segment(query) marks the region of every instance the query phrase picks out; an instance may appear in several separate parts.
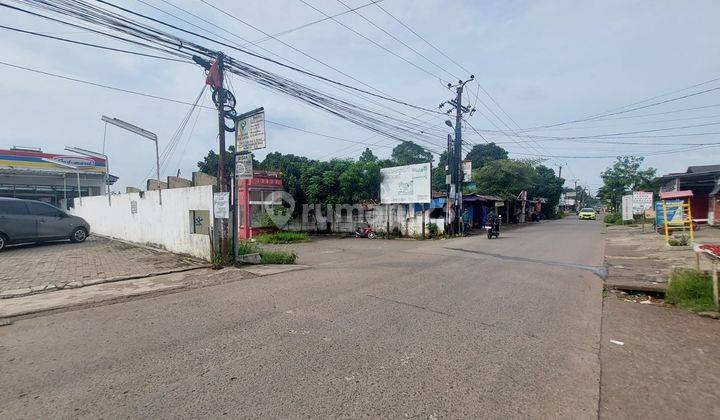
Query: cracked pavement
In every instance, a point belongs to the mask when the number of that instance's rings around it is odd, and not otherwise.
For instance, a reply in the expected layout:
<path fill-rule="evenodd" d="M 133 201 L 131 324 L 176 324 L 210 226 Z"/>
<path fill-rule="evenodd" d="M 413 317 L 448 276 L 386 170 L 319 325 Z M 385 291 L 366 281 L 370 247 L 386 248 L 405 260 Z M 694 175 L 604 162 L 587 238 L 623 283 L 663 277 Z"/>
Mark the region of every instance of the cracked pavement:
<path fill-rule="evenodd" d="M 292 246 L 308 269 L 98 307 L 21 320 L 0 329 L 0 359 L 5 367 L 0 380 L 0 418 L 74 417 L 284 417 L 509 417 L 598 418 L 602 281 L 595 273 L 578 266 L 601 267 L 604 248 L 598 223 L 565 219 L 509 230 L 498 241 L 479 237 L 418 242 L 357 239 L 322 239 Z"/>

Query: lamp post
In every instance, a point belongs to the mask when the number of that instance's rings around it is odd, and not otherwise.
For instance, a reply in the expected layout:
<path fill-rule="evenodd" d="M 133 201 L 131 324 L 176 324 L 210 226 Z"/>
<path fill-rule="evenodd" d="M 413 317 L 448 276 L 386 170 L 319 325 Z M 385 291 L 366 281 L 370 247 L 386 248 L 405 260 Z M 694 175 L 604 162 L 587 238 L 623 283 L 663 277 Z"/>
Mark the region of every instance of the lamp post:
<path fill-rule="evenodd" d="M 80 205 L 82 205 L 81 185 L 80 180 L 80 171 L 79 167 L 68 164 L 55 159 L 47 158 L 41 158 L 43 161 L 57 165 L 66 168 L 75 170 L 77 174 L 77 180 L 78 196 Z M 66 201 L 67 199 L 66 192 L 64 195 Z M 64 179 L 66 174 L 63 174 Z M 67 207 L 67 200 L 66 205 Z"/>
<path fill-rule="evenodd" d="M 156 162 L 156 176 L 159 183 L 160 181 L 160 172 L 159 151 L 157 135 L 132 124 L 121 120 L 120 119 L 108 117 L 103 115 L 100 119 L 105 122 L 131 132 L 155 142 Z M 161 188 L 158 188 L 160 205 L 162 205 L 162 201 Z"/>
<path fill-rule="evenodd" d="M 104 180 L 109 204 L 111 204 L 111 198 L 109 180 L 109 160 L 108 156 L 102 153 L 95 152 L 84 149 L 83 148 L 66 146 L 65 150 L 75 153 L 77 153 L 85 156 L 104 159 L 105 163 Z"/>

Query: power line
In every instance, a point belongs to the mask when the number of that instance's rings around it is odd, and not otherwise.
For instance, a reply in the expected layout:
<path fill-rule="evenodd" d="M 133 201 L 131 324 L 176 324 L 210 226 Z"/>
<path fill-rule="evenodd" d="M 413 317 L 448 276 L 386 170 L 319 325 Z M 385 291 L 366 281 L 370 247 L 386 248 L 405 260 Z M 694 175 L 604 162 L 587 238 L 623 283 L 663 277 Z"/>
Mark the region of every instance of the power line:
<path fill-rule="evenodd" d="M 143 53 L 135 51 L 122 49 L 74 40 L 26 30 L 8 26 L 0 25 L 0 28 L 26 34 L 52 39 L 75 44 L 106 50 L 136 55 L 151 58 L 184 63 L 188 63 L 192 64 L 192 62 L 188 60 L 183 60 L 155 55 Z"/>
<path fill-rule="evenodd" d="M 31 72 L 74 82 L 124 93 L 184 105 L 189 105 L 193 107 L 194 103 L 141 92 L 117 87 L 53 73 L 0 61 L 0 65 L 6 66 Z M 267 123 L 283 127 L 297 131 L 325 138 L 351 143 L 372 146 L 372 144 L 365 142 L 343 138 L 297 127 L 276 121 L 266 119 Z M 210 106 L 197 105 L 198 108 L 216 111 L 216 108 Z M 433 153 L 438 154 L 435 150 L 424 149 Z"/>
<path fill-rule="evenodd" d="M 340 21 L 331 16 L 304 0 L 298 0 L 306 5 L 316 11 L 331 19 L 339 25 L 352 32 L 358 36 L 366 40 L 381 49 L 407 63 L 425 73 L 443 82 L 443 79 L 439 76 L 416 64 L 410 61 L 375 41 L 352 28 L 346 25 Z M 204 2 L 206 0 L 200 0 Z"/>
<path fill-rule="evenodd" d="M 250 42 L 250 44 L 254 45 L 276 37 L 288 34 L 308 27 L 314 25 L 318 23 L 324 22 L 333 18 L 341 16 L 351 12 L 365 8 L 372 5 L 376 5 L 384 0 L 378 0 L 376 1 L 370 2 L 330 16 L 315 20 L 299 26 L 295 27 L 276 33 L 271 36 L 264 37 Z"/>

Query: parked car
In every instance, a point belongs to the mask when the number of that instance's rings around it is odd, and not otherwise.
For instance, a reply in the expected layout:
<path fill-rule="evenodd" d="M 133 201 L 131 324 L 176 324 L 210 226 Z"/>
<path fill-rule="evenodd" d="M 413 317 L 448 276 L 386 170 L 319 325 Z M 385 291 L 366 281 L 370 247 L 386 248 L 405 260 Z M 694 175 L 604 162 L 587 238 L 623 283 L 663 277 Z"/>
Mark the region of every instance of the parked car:
<path fill-rule="evenodd" d="M 595 210 L 592 208 L 582 208 L 578 213 L 578 218 L 581 220 L 596 220 L 597 216 Z"/>
<path fill-rule="evenodd" d="M 55 240 L 68 239 L 73 242 L 82 242 L 90 235 L 90 226 L 84 219 L 69 214 L 51 205 L 39 201 L 0 197 L 0 251 L 10 244 L 34 242 L 40 242 L 48 240 Z"/>

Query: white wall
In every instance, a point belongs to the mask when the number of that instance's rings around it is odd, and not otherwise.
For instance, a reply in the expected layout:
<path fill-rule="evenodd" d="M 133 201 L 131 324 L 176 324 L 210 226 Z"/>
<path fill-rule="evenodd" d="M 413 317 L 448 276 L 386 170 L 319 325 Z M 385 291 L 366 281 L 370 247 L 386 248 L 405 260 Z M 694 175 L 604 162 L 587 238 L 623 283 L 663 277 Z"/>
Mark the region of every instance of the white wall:
<path fill-rule="evenodd" d="M 209 235 L 192 233 L 190 210 L 208 210 L 210 217 L 208 226 L 213 227 L 213 186 L 193 187 L 162 190 L 162 205 L 159 204 L 159 191 L 146 191 L 141 198 L 139 193 L 113 195 L 109 206 L 107 196 L 82 197 L 82 205 L 75 199 L 75 208 L 71 210 L 72 214 L 82 217 L 90 224 L 91 232 L 111 237 L 162 248 L 174 252 L 186 254 L 209 260 L 211 257 Z M 137 213 L 131 213 L 131 201 L 137 202 Z"/>

